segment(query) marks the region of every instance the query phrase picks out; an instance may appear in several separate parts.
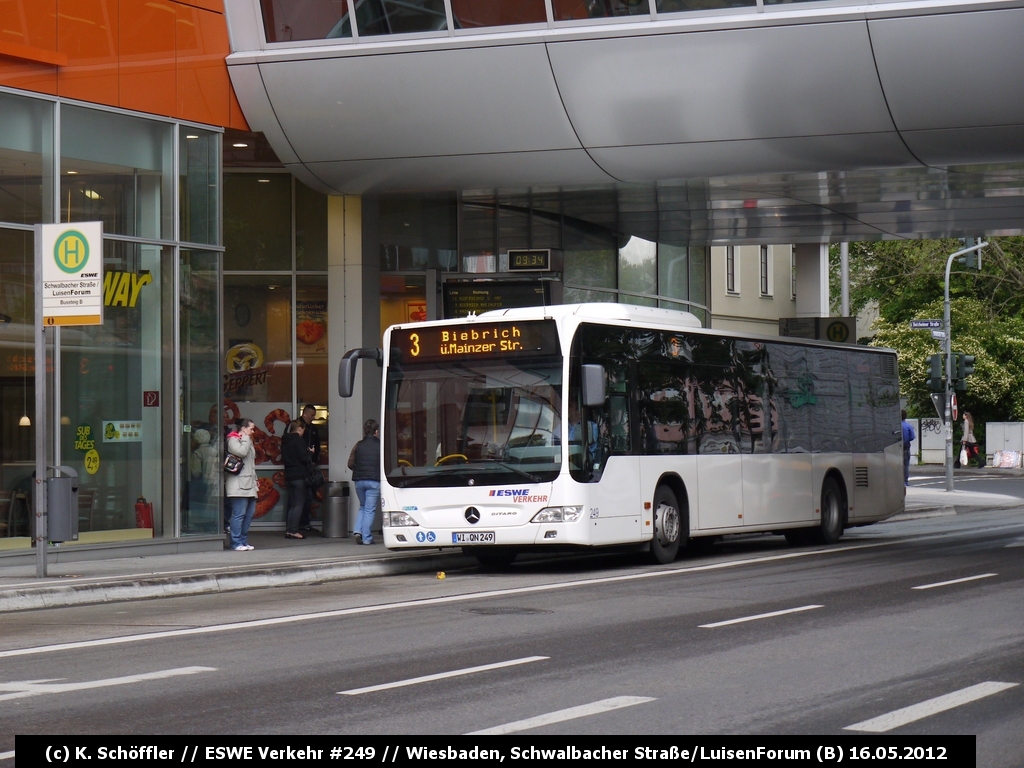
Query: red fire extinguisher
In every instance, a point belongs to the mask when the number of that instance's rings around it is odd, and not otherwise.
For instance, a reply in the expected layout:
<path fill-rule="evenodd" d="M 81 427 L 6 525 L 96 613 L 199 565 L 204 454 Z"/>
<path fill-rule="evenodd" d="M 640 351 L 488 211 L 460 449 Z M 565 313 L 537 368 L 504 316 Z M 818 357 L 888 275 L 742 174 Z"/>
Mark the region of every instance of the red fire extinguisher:
<path fill-rule="evenodd" d="M 136 528 L 153 528 L 153 504 L 146 501 L 145 497 L 140 496 L 135 504 Z"/>

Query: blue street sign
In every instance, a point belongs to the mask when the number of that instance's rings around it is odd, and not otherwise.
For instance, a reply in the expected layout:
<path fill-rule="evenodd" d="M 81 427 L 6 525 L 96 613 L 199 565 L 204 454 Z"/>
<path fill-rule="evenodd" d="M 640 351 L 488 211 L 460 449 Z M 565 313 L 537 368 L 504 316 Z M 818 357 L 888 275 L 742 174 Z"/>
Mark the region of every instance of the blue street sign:
<path fill-rule="evenodd" d="M 924 329 L 941 329 L 943 324 L 941 320 L 933 319 L 928 319 L 924 320 L 911 320 L 910 325 L 911 329 L 919 330 Z"/>

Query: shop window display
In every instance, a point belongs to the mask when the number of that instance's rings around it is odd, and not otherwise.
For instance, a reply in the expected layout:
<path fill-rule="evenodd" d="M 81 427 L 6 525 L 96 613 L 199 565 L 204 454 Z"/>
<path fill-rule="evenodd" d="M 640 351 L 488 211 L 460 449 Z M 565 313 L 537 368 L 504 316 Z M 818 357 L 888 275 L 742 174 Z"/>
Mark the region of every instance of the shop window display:
<path fill-rule="evenodd" d="M 292 275 L 226 275 L 224 279 L 223 325 L 226 373 L 223 378 L 224 409 L 221 443 L 229 425 L 240 416 L 251 418 L 256 423 L 255 444 L 259 488 L 255 520 L 265 523 L 282 523 L 288 498 L 280 444 L 290 421 L 300 417 L 303 404 L 313 404 L 317 411 L 316 423 L 321 440 L 320 464 L 325 466 L 328 459 L 328 441 L 326 410 L 328 324 L 326 314 L 326 277 L 298 275 L 294 311 L 292 303 Z M 293 354 L 295 362 L 295 386 L 293 390 Z M 314 519 L 320 502 L 317 498 Z"/>

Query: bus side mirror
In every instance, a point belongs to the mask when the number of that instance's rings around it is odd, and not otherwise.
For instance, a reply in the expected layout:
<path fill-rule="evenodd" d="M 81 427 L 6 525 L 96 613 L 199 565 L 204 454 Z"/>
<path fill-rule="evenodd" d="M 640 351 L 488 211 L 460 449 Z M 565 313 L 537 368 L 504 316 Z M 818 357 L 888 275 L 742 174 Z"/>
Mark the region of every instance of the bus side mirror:
<path fill-rule="evenodd" d="M 338 381 L 338 389 L 340 397 L 347 398 L 352 396 L 354 389 L 357 366 L 359 358 L 367 358 L 377 360 L 380 365 L 383 359 L 383 353 L 382 349 L 361 348 L 351 350 L 345 354 L 339 366 Z"/>
<path fill-rule="evenodd" d="M 581 379 L 583 402 L 584 407 L 599 407 L 603 405 L 606 399 L 605 380 L 605 371 L 602 365 L 596 364 L 583 364 L 581 368 Z"/>

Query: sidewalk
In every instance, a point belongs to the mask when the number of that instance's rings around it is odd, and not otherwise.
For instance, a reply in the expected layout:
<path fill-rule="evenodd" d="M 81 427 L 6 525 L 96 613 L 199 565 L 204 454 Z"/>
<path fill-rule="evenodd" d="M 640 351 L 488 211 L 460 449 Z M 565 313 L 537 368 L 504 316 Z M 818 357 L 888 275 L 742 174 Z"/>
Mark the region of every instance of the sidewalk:
<path fill-rule="evenodd" d="M 324 539 L 315 534 L 304 540 L 287 540 L 280 531 L 250 531 L 249 541 L 256 548 L 248 553 L 229 550 L 118 558 L 49 564 L 46 578 L 37 579 L 34 564 L 0 565 L 0 612 L 154 598 L 192 595 L 410 573 L 449 570 L 476 564 L 476 560 L 462 554 L 460 550 L 442 551 L 389 552 L 380 544 L 360 546 L 351 538 Z"/>
<path fill-rule="evenodd" d="M 240 590 L 325 582 L 368 577 L 450 570 L 477 565 L 475 559 L 462 554 L 460 550 L 422 550 L 410 552 L 389 552 L 380 544 L 360 547 L 352 538 L 324 539 L 316 535 L 301 541 L 285 539 L 282 532 L 250 531 L 250 541 L 256 549 L 248 553 L 223 550 L 161 555 L 146 555 L 48 564 L 46 579 L 36 579 L 34 563 L 20 562 L 6 566 L 0 559 L 0 612 L 166 597 L 219 593 Z M 999 494 L 964 491 L 947 492 L 933 488 L 908 488 L 905 513 L 890 519 L 894 521 L 961 513 L 974 508 L 1024 507 L 1023 499 Z M 914 474 L 934 473 L 920 470 Z"/>

